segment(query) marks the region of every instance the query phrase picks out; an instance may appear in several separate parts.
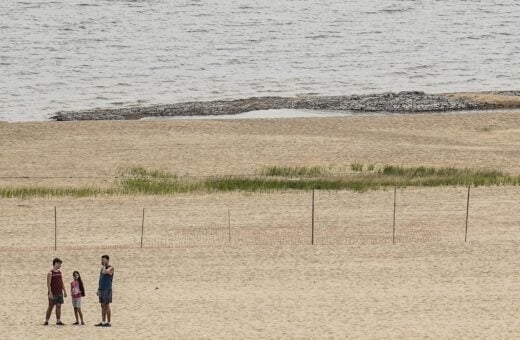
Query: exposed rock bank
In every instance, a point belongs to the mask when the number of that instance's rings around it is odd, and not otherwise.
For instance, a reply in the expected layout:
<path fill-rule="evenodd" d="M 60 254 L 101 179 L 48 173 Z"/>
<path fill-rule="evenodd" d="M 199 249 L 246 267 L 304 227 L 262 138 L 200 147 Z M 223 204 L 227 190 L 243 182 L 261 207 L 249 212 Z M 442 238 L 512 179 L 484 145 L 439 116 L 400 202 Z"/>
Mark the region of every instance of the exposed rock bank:
<path fill-rule="evenodd" d="M 191 102 L 143 107 L 137 107 L 110 109 L 98 109 L 57 113 L 52 118 L 59 121 L 82 120 L 133 120 L 148 117 L 157 117 L 223 115 L 237 114 L 256 110 L 277 109 L 306 109 L 344 111 L 405 113 L 410 112 L 432 112 L 466 110 L 494 109 L 512 106 L 503 106 L 498 102 L 484 100 L 466 95 L 448 94 L 428 94 L 417 91 L 408 92 L 373 94 L 367 95 L 333 96 L 279 97 L 256 97 L 244 99 L 223 101 Z M 520 91 L 504 91 L 502 92 L 485 92 L 489 95 L 497 94 L 501 96 L 517 96 Z"/>

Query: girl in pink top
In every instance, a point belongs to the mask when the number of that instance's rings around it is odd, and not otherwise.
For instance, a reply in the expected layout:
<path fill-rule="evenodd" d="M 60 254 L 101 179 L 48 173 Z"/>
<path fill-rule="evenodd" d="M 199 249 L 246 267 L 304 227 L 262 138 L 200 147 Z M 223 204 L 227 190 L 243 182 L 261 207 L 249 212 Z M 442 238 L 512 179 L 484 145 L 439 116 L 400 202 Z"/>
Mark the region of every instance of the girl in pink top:
<path fill-rule="evenodd" d="M 78 271 L 73 271 L 73 280 L 71 283 L 71 289 L 72 305 L 73 305 L 76 322 L 72 325 L 79 325 L 78 314 L 81 320 L 81 325 L 85 325 L 81 309 L 81 298 L 85 296 L 85 291 L 83 283 L 80 275 Z"/>

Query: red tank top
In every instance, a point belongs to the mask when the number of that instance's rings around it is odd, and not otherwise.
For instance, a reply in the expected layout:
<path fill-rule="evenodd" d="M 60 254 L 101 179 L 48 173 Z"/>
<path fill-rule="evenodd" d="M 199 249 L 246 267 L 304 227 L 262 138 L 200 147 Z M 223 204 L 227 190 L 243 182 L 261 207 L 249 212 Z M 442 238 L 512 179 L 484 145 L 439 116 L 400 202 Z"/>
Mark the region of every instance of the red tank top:
<path fill-rule="evenodd" d="M 63 286 L 62 275 L 61 271 L 57 271 L 51 270 L 52 277 L 51 280 L 51 291 L 53 295 L 59 295 L 63 294 Z"/>

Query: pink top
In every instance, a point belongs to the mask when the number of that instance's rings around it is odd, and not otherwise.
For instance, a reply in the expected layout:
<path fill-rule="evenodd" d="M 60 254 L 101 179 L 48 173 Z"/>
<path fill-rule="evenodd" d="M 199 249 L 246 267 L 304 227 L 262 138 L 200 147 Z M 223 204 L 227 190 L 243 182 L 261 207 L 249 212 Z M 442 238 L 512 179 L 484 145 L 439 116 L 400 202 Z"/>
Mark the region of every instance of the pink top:
<path fill-rule="evenodd" d="M 78 281 L 74 280 L 71 283 L 71 294 L 72 298 L 78 299 L 76 298 L 81 298 L 80 286 Z"/>

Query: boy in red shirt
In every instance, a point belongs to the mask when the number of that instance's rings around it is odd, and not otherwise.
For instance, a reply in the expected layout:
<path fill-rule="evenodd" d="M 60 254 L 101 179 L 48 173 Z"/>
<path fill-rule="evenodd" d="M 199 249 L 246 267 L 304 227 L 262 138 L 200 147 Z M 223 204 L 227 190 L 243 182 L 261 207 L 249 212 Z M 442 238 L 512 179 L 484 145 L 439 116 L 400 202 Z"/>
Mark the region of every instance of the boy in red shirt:
<path fill-rule="evenodd" d="M 62 262 L 58 257 L 53 260 L 53 267 L 47 275 L 47 279 L 48 297 L 49 305 L 46 313 L 46 317 L 45 321 L 43 325 L 48 325 L 48 323 L 55 304 L 56 306 L 56 316 L 57 320 L 56 325 L 60 326 L 65 324 L 61 322 L 61 307 L 67 295 L 63 282 L 62 278 L 62 274 L 60 270 Z"/>

